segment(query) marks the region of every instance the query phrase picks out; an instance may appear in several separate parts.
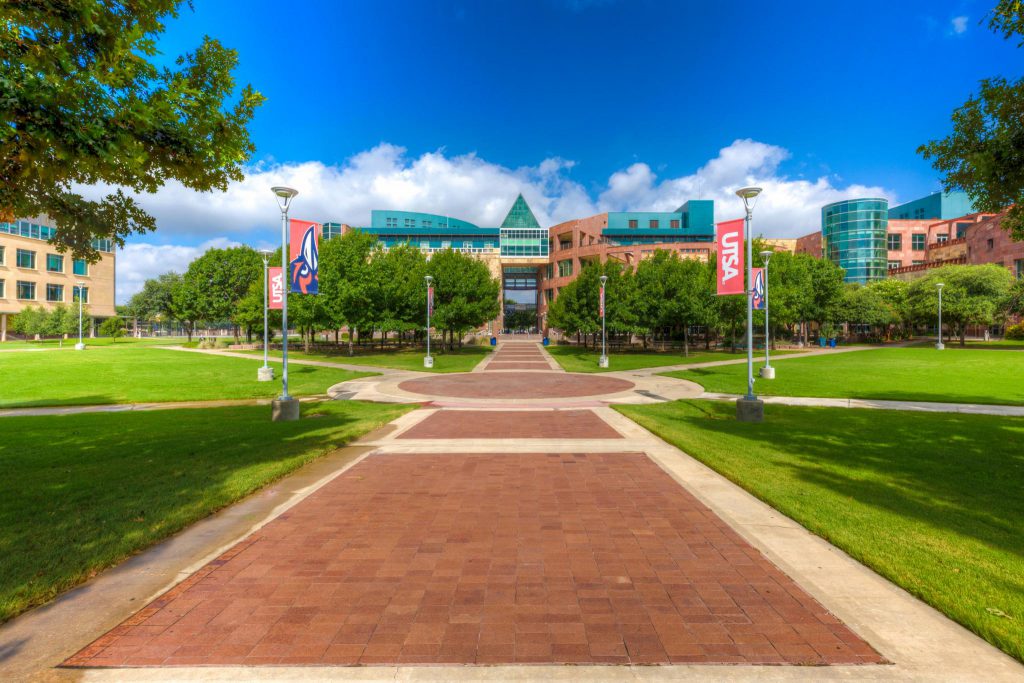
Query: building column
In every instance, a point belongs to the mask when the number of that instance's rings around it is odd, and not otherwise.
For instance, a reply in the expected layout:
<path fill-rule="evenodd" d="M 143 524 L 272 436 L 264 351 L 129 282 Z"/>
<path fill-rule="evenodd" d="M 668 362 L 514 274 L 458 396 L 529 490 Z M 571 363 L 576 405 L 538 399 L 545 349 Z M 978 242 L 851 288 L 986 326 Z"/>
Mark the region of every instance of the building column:
<path fill-rule="evenodd" d="M 6 342 L 7 330 L 7 326 L 8 314 L 2 313 L 0 316 L 0 342 Z"/>
<path fill-rule="evenodd" d="M 96 324 L 95 318 L 89 317 L 89 338 L 96 338 Z"/>

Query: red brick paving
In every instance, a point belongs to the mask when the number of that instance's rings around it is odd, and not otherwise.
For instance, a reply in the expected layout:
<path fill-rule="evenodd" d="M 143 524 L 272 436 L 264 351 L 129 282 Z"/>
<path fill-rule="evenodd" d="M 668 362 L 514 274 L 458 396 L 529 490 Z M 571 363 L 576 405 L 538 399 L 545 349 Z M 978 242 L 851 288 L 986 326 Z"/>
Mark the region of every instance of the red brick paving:
<path fill-rule="evenodd" d="M 621 454 L 373 455 L 332 481 L 65 663 L 69 666 L 324 665 L 440 663 L 880 663 L 880 656 L 643 454 Z"/>
<path fill-rule="evenodd" d="M 485 411 L 441 410 L 415 425 L 397 438 L 406 439 L 492 438 L 496 439 L 527 438 L 613 439 L 624 438 L 603 420 L 590 410 L 506 411 Z"/>
<path fill-rule="evenodd" d="M 531 370 L 550 371 L 551 369 L 547 362 L 516 362 L 512 361 L 506 362 L 498 362 L 492 361 L 485 369 L 485 371 L 510 370 Z"/>
<path fill-rule="evenodd" d="M 516 374 L 503 372 L 500 377 L 483 372 L 434 376 L 408 380 L 397 385 L 400 389 L 413 393 L 446 397 L 507 399 L 514 398 L 557 398 L 601 395 L 626 391 L 635 387 L 632 382 L 607 376 L 574 374 L 554 372 L 545 373 L 539 372 Z"/>
<path fill-rule="evenodd" d="M 506 342 L 494 354 L 488 364 L 484 367 L 484 371 L 515 370 L 540 370 L 544 371 L 551 370 L 550 366 L 537 343 L 529 342 L 516 342 L 510 343 Z"/>

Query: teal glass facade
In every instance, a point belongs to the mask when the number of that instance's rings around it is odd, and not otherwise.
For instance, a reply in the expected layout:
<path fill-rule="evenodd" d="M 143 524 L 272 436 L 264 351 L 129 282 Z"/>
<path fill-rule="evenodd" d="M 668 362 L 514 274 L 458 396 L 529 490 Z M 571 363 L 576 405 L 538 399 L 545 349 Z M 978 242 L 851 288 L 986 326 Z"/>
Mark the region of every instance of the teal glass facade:
<path fill-rule="evenodd" d="M 46 241 L 54 237 L 57 232 L 57 228 L 30 222 L 26 220 L 18 220 L 14 222 L 0 222 L 0 233 L 4 233 Z M 113 254 L 113 240 L 105 238 L 92 240 L 92 246 L 99 251 Z"/>
<path fill-rule="evenodd" d="M 844 281 L 863 284 L 885 278 L 887 271 L 888 200 L 879 198 L 866 198 L 840 201 L 822 207 L 822 255 L 845 270 Z"/>
<path fill-rule="evenodd" d="M 939 192 L 894 207 L 888 211 L 888 218 L 892 219 L 929 220 L 927 219 L 946 220 L 977 212 L 966 192 L 958 191 L 949 193 Z"/>

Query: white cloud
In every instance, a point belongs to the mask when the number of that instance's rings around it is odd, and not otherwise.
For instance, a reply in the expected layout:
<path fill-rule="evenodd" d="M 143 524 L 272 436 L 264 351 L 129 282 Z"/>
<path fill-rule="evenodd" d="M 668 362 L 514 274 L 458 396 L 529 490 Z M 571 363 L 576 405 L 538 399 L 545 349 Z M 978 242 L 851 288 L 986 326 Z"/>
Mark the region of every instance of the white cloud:
<path fill-rule="evenodd" d="M 958 16 L 951 19 L 952 32 L 957 35 L 965 33 L 967 29 L 968 16 Z"/>
<path fill-rule="evenodd" d="M 195 246 L 136 244 L 129 244 L 116 255 L 116 301 L 123 304 L 135 293 L 141 290 L 145 280 L 170 271 L 182 273 L 186 270 L 190 262 L 211 248 L 225 248 L 239 244 L 225 238 L 216 238 Z"/>
<path fill-rule="evenodd" d="M 293 204 L 292 217 L 318 221 L 337 221 L 355 225 L 368 225 L 372 208 L 411 210 L 455 216 L 482 226 L 499 225 L 518 192 L 522 192 L 543 226 L 610 210 L 673 210 L 689 198 L 715 199 L 718 221 L 741 215 L 742 208 L 733 191 L 751 183 L 765 188 L 755 215 L 755 230 L 768 236 L 798 236 L 818 229 L 822 204 L 857 196 L 880 196 L 893 199 L 893 193 L 879 186 L 839 185 L 834 177 L 824 176 L 812 180 L 786 177 L 780 166 L 791 156 L 787 149 L 745 138 L 732 142 L 693 174 L 660 179 L 647 164 L 639 162 L 612 174 L 596 198 L 581 184 L 570 177 L 575 162 L 557 157 L 542 160 L 535 166 L 511 168 L 486 161 L 475 154 L 447 155 L 443 149 L 411 158 L 405 149 L 385 142 L 336 166 L 314 161 L 284 164 L 260 163 L 248 168 L 244 181 L 231 184 L 225 193 L 200 194 L 171 182 L 157 194 L 140 196 L 140 203 L 157 218 L 160 237 L 178 243 L 202 243 L 197 247 L 130 244 L 118 259 L 118 301 L 122 301 L 140 288 L 144 279 L 172 269 L 180 270 L 207 247 L 239 242 L 258 246 L 277 231 L 279 212 L 269 187 L 288 184 L 301 190 Z M 88 193 L 103 194 L 98 187 Z"/>

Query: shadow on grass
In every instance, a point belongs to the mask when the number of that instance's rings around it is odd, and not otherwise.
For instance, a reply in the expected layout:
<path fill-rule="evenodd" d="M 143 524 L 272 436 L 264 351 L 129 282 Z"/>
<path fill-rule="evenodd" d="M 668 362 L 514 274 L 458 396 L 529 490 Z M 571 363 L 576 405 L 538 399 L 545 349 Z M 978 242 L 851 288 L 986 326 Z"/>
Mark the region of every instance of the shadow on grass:
<path fill-rule="evenodd" d="M 735 438 L 744 450 L 757 451 L 768 445 L 785 456 L 772 462 L 797 478 L 869 506 L 979 540 L 1024 558 L 1024 539 L 1020 534 L 1024 513 L 1024 450 L 1014 445 L 1024 442 L 1024 418 L 945 414 L 931 415 L 893 411 L 766 406 L 765 422 L 756 425 L 735 421 L 732 403 L 691 402 L 699 416 L 675 416 L 682 425 Z"/>
<path fill-rule="evenodd" d="M 301 421 L 271 423 L 269 405 L 110 414 L 2 418 L 6 437 L 0 441 L 0 470 L 4 471 L 5 493 L 0 503 L 0 607 L 0 621 L 47 600 L 103 569 L 179 530 L 404 412 L 407 408 L 348 402 L 302 406 Z"/>

